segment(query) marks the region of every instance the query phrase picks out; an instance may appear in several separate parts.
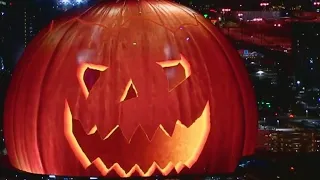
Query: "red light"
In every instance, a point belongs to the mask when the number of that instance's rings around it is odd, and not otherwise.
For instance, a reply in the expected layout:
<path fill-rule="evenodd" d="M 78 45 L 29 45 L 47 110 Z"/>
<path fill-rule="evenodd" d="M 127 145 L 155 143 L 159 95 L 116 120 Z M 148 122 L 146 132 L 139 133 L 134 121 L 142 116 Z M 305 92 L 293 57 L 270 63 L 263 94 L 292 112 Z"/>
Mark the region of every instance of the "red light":
<path fill-rule="evenodd" d="M 275 113 L 275 116 L 279 115 L 277 114 L 279 113 Z"/>
<path fill-rule="evenodd" d="M 294 167 L 290 167 L 290 170 L 293 171 L 294 171 Z"/>
<path fill-rule="evenodd" d="M 290 113 L 289 117 L 292 118 L 295 116 L 291 114 Z"/>
<path fill-rule="evenodd" d="M 232 10 L 230 9 L 222 9 L 222 12 L 230 12 Z"/>
<path fill-rule="evenodd" d="M 268 6 L 270 4 L 268 3 L 260 3 L 260 6 Z"/>
<path fill-rule="evenodd" d="M 12 6 L 12 3 L 10 1 L 9 5 Z"/>

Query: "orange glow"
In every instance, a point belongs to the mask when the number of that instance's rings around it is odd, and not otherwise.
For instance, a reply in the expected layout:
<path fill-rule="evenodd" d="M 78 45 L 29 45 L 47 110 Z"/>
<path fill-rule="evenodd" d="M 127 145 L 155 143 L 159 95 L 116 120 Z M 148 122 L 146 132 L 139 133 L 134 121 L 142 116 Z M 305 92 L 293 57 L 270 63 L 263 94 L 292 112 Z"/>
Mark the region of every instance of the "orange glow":
<path fill-rule="evenodd" d="M 52 20 L 50 24 L 49 32 L 50 31 L 52 31 L 54 24 L 54 20 Z"/>
<path fill-rule="evenodd" d="M 179 60 L 174 60 L 166 61 L 158 62 L 156 63 L 160 65 L 160 66 L 164 68 L 169 67 L 177 66 L 177 65 L 181 64 L 185 70 L 185 78 L 187 79 L 191 74 L 191 68 L 189 63 L 185 58 L 184 56 L 180 54 L 181 55 L 181 59 Z"/>
<path fill-rule="evenodd" d="M 112 129 L 108 135 L 104 138 L 104 140 L 110 137 L 114 132 L 115 131 L 116 131 L 119 126 L 118 124 L 116 127 Z"/>
<path fill-rule="evenodd" d="M 159 167 L 155 161 L 149 169 L 144 173 L 138 164 L 134 165 L 127 173 L 117 162 L 108 168 L 102 160 L 98 158 L 91 162 L 81 148 L 73 133 L 72 126 L 72 116 L 67 100 L 65 104 L 64 119 L 64 130 L 65 136 L 72 150 L 85 169 L 89 167 L 92 164 L 94 164 L 104 177 L 106 175 L 113 169 L 114 169 L 120 177 L 130 177 L 134 172 L 138 172 L 141 176 L 146 177 L 151 176 L 157 168 L 163 175 L 168 175 L 174 168 L 178 173 L 186 166 L 190 169 L 198 159 L 203 149 L 208 137 L 210 130 L 210 106 L 208 101 L 200 117 L 188 128 L 185 126 L 178 120 L 177 121 L 174 131 L 170 139 L 170 147 L 175 147 L 180 146 L 181 151 L 177 152 L 175 159 L 176 164 L 174 165 L 170 159 L 168 159 L 168 164 L 163 168 Z M 178 160 L 183 158 L 184 154 L 190 154 L 192 155 L 182 162 Z M 163 131 L 168 137 L 169 135 L 160 124 L 158 129 Z M 118 126 L 108 135 L 110 136 L 119 126 Z M 185 138 L 180 138 L 183 136 Z"/>
<path fill-rule="evenodd" d="M 94 134 L 97 130 L 97 126 L 95 126 L 89 131 L 88 135 Z"/>
<path fill-rule="evenodd" d="M 64 133 L 67 140 L 71 148 L 75 155 L 82 165 L 85 168 L 89 167 L 91 163 L 89 159 L 88 159 L 86 155 L 78 144 L 78 143 L 72 131 L 72 116 L 69 105 L 67 101 L 65 101 L 64 120 Z"/>
<path fill-rule="evenodd" d="M 104 139 L 103 137 L 104 140 L 110 137 L 114 132 L 115 131 L 116 131 L 119 126 L 118 124 L 116 127 L 111 130 L 109 134 L 108 133 Z M 96 124 L 89 132 L 87 135 L 91 135 L 95 133 L 96 133 L 97 129 L 97 128 Z"/>
<path fill-rule="evenodd" d="M 84 74 L 87 68 L 100 71 L 104 71 L 108 68 L 107 67 L 102 65 L 98 65 L 87 63 L 82 63 L 79 67 L 77 71 L 77 76 L 80 86 L 85 97 L 86 99 L 89 95 L 89 92 L 85 84 L 84 79 Z"/>
<path fill-rule="evenodd" d="M 133 88 L 135 92 L 137 97 L 138 97 L 138 94 L 136 88 L 133 83 L 131 79 L 130 79 L 126 86 L 123 94 L 120 99 L 120 102 L 124 101 L 127 95 L 131 85 L 132 85 Z"/>

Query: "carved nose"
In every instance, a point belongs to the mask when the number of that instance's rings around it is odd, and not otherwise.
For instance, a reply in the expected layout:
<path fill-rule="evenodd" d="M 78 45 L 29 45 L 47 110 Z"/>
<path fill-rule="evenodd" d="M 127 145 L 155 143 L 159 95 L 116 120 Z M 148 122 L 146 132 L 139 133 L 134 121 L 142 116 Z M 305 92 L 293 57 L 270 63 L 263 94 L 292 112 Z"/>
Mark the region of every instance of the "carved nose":
<path fill-rule="evenodd" d="M 120 102 L 128 100 L 134 98 L 138 97 L 138 93 L 135 86 L 132 81 L 131 79 L 126 86 L 123 94 L 120 99 Z"/>

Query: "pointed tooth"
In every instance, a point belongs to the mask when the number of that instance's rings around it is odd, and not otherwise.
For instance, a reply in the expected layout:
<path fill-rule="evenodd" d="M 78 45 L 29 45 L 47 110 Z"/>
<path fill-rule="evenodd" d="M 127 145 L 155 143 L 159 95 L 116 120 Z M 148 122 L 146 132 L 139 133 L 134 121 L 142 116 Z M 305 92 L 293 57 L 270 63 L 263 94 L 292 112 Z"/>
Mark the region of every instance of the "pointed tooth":
<path fill-rule="evenodd" d="M 153 110 L 154 114 L 154 117 L 158 118 L 154 121 L 157 122 L 159 125 L 160 123 L 159 127 L 164 133 L 170 136 L 172 136 L 175 127 L 175 123 L 179 116 L 178 105 L 174 102 L 172 98 L 168 97 L 164 97 L 163 99 L 166 98 L 165 101 L 169 104 L 167 105 L 162 104 L 159 102 L 164 102 L 160 100 L 156 101 L 160 103 L 158 104 L 157 104 Z"/>
<path fill-rule="evenodd" d="M 160 129 L 167 135 L 171 137 L 173 134 L 175 127 L 176 123 L 173 121 L 168 120 L 166 121 L 164 120 L 160 126 Z"/>
<path fill-rule="evenodd" d="M 68 95 L 68 97 L 66 101 L 68 103 L 70 110 L 70 112 L 74 121 L 79 121 L 85 133 L 88 134 L 94 130 L 95 123 L 91 117 L 90 116 L 90 112 L 89 112 L 86 99 L 82 95 L 73 97 L 72 95 Z"/>
<path fill-rule="evenodd" d="M 145 124 L 141 124 L 141 126 L 149 141 L 151 141 L 153 138 L 157 129 L 158 129 L 159 125 L 158 123 L 150 122 L 152 123 Z M 148 120 L 144 121 L 147 122 L 148 122 Z"/>
<path fill-rule="evenodd" d="M 120 128 L 125 138 L 130 142 L 131 139 L 133 135 L 137 129 L 140 125 L 140 122 L 138 121 L 147 120 L 146 114 L 147 113 L 141 112 L 147 108 L 143 108 L 140 102 L 137 103 L 137 101 L 133 101 L 127 100 L 129 101 L 125 101 L 120 104 L 120 119 L 119 124 L 120 122 Z"/>
<path fill-rule="evenodd" d="M 131 140 L 134 134 L 139 127 L 139 125 L 128 124 L 124 125 L 126 124 L 120 124 L 120 128 L 122 132 L 123 136 L 124 136 L 128 143 L 130 143 Z"/>
<path fill-rule="evenodd" d="M 95 133 L 96 133 L 97 129 L 97 128 L 96 124 L 95 126 L 91 128 L 91 130 L 86 134 L 91 135 Z"/>
<path fill-rule="evenodd" d="M 190 127 L 193 123 L 193 121 L 191 117 L 190 111 L 182 111 L 182 113 L 180 115 L 180 120 L 181 124 L 185 125 L 186 127 Z"/>
<path fill-rule="evenodd" d="M 116 130 L 118 126 L 119 108 L 115 103 L 112 102 L 115 102 L 111 100 L 105 101 L 107 100 L 104 100 L 109 98 L 105 96 L 101 98 L 102 97 L 94 96 L 89 96 L 88 100 L 88 108 L 90 115 L 89 119 L 90 118 L 94 121 L 99 133 L 101 139 L 106 139 Z"/>
<path fill-rule="evenodd" d="M 105 124 L 99 124 L 99 126 L 97 126 L 97 130 L 99 133 L 100 138 L 104 140 L 108 138 L 118 129 L 119 125 L 115 124 L 109 124 L 103 123 Z"/>
<path fill-rule="evenodd" d="M 177 173 L 179 174 L 184 167 L 186 167 L 182 162 L 178 162 L 175 166 L 176 167 L 174 167 Z"/>
<path fill-rule="evenodd" d="M 89 121 L 91 120 L 87 119 L 84 119 L 84 121 L 80 120 L 79 121 L 81 124 L 83 128 L 83 129 L 87 135 L 91 135 L 95 133 L 96 133 L 97 129 L 97 126 L 93 124 L 94 123 Z M 88 121 L 87 123 L 82 123 L 86 121 L 85 120 L 89 120 Z"/>
<path fill-rule="evenodd" d="M 117 119 L 118 121 L 118 109 L 114 106 L 107 106 L 105 105 L 106 108 L 97 107 L 97 108 L 92 107 L 91 112 L 91 119 L 92 117 L 95 121 L 96 119 L 96 125 L 101 139 L 106 139 L 110 137 L 115 130 L 117 130 L 117 129 L 119 125 Z"/>
<path fill-rule="evenodd" d="M 105 140 L 109 138 L 114 132 L 118 130 L 119 126 L 120 125 L 116 125 L 113 129 L 110 130 L 112 131 L 107 131 L 105 132 L 110 132 L 106 135 L 104 134 L 100 137 L 103 137 L 103 140 Z"/>
<path fill-rule="evenodd" d="M 152 115 L 151 113 L 145 113 L 145 111 L 150 112 L 154 112 L 154 107 L 153 105 L 149 105 L 141 111 L 140 111 L 142 116 L 143 114 L 142 121 L 139 122 L 141 127 L 150 142 L 152 140 L 155 134 L 157 129 L 158 129 L 160 123 L 159 123 L 158 119 L 155 119 Z"/>
<path fill-rule="evenodd" d="M 90 111 L 88 109 L 87 103 L 85 102 L 81 102 L 80 100 L 79 105 L 79 116 L 77 120 L 79 120 L 84 130 L 87 135 L 94 134 L 96 132 L 97 128 L 97 127 L 94 120 L 91 115 Z"/>

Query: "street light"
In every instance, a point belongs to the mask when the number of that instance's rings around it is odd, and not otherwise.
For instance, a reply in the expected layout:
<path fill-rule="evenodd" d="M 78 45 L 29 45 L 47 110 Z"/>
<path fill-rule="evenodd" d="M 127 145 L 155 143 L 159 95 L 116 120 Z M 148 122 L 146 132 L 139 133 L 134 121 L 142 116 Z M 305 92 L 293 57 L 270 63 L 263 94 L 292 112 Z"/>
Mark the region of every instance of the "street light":
<path fill-rule="evenodd" d="M 257 70 L 257 74 L 260 75 L 264 74 L 264 71 L 259 70 L 258 72 Z"/>

